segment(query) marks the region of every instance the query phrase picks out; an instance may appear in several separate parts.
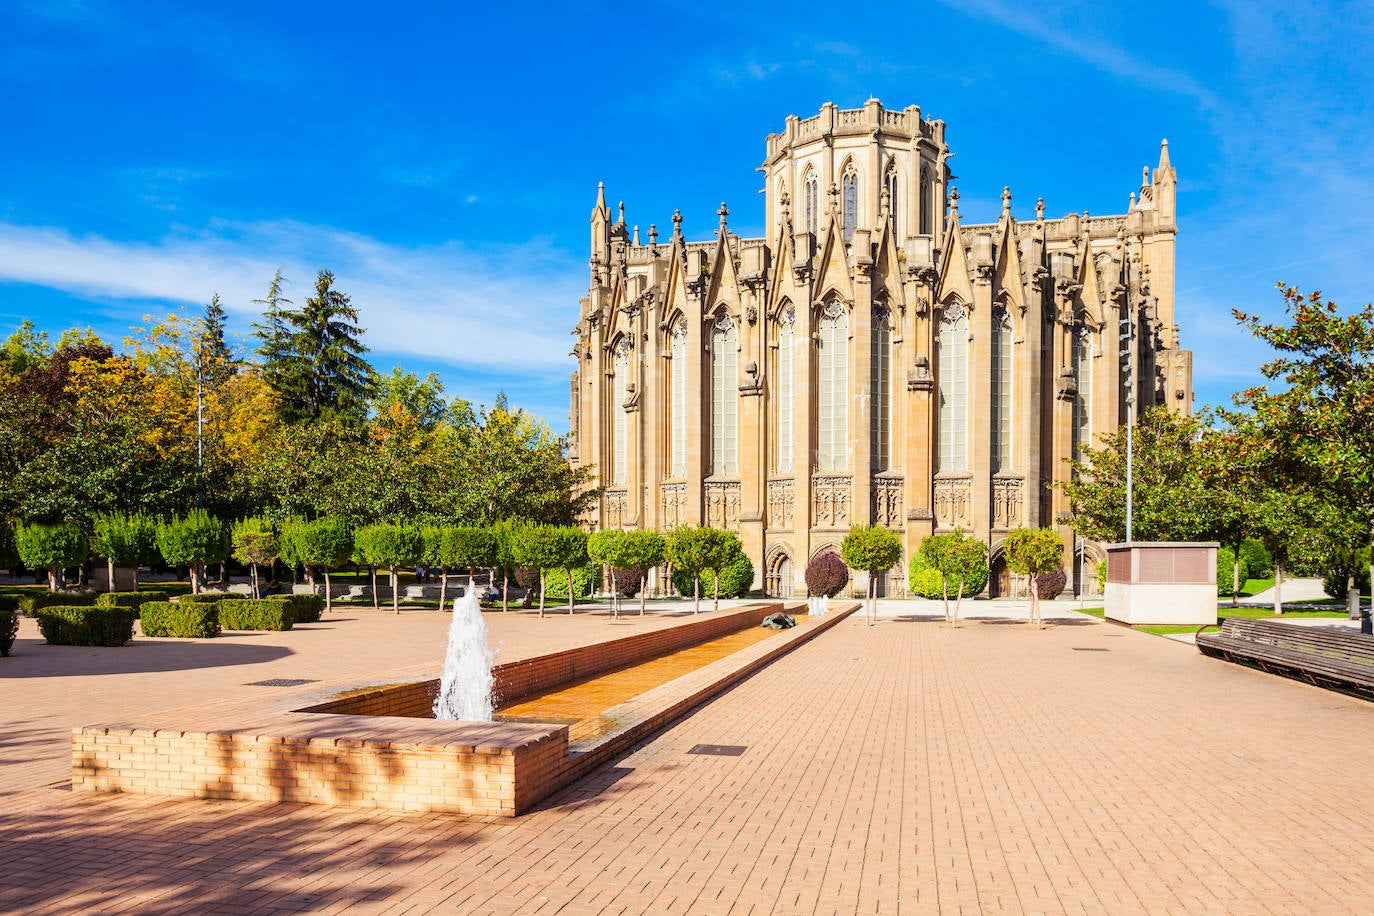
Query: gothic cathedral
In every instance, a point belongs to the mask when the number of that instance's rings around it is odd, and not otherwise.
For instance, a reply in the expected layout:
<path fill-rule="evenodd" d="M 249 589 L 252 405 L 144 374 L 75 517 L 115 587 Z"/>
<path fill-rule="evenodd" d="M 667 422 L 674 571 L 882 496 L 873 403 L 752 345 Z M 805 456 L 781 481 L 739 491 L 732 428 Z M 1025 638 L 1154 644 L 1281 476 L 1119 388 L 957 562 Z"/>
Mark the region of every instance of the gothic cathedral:
<path fill-rule="evenodd" d="M 828 103 L 812 118 L 788 117 L 784 131 L 766 138 L 766 237 L 747 239 L 730 232 L 724 203 L 713 239 L 687 242 L 678 212 L 665 244 L 651 225 L 645 243 L 608 209 L 602 189 L 591 217 L 590 289 L 581 302 L 571 388 L 571 462 L 594 468 L 605 494 L 588 520 L 593 527 L 657 528 L 704 523 L 737 531 L 756 569 L 755 589 L 783 598 L 805 594 L 803 571 L 810 558 L 837 547 L 852 523 L 882 524 L 902 534 L 907 559 L 932 532 L 962 528 L 988 543 L 994 596 L 1012 585 L 1000 557 L 1001 539 L 1014 526 L 1056 526 L 1077 588 L 1095 590 L 1099 545 L 1075 543 L 1064 493 L 1051 485 L 1069 474 L 1068 457 L 1125 421 L 1132 391 L 1137 409 L 1160 403 L 1187 414 L 1192 406 L 1191 352 L 1180 348 L 1174 317 L 1175 174 L 1166 145 L 1124 215 L 1047 218 L 1040 200 L 1033 223 L 1014 220 L 1006 188 L 997 223 L 962 225 L 949 167 L 944 122 L 923 117 L 918 106 L 895 112 L 870 99 L 862 109 L 840 110 Z M 881 584 L 887 595 L 903 594 L 906 558 Z"/>

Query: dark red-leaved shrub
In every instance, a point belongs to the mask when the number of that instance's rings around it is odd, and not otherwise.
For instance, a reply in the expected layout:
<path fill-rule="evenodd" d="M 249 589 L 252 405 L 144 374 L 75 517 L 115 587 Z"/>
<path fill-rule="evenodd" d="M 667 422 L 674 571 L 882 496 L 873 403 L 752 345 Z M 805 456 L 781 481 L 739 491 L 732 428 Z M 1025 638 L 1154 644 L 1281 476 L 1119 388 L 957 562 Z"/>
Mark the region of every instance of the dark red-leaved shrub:
<path fill-rule="evenodd" d="M 1058 597 L 1065 589 L 1067 581 L 1067 574 L 1063 567 L 1053 572 L 1041 574 L 1036 577 L 1039 599 L 1044 600 L 1051 600 Z"/>
<path fill-rule="evenodd" d="M 840 591 L 849 580 L 849 568 L 837 554 L 827 551 L 816 556 L 806 567 L 805 577 L 809 595 L 832 597 Z"/>
<path fill-rule="evenodd" d="M 624 568 L 614 567 L 612 571 L 616 589 L 622 597 L 632 598 L 637 595 L 644 582 L 646 575 L 646 570 L 641 567 Z"/>

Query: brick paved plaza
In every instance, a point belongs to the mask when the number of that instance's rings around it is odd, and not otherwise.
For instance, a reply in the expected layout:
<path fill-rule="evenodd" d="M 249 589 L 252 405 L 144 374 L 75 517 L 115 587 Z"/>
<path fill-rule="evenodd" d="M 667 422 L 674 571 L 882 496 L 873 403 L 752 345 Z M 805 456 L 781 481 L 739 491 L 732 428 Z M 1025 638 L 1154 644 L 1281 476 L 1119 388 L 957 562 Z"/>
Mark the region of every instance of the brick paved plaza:
<path fill-rule="evenodd" d="M 1189 645 L 1070 615 L 1041 632 L 998 619 L 972 620 L 955 631 L 929 619 L 883 617 L 875 628 L 851 617 L 617 761 L 518 819 L 391 814 L 334 808 L 72 794 L 66 787 L 70 727 L 266 690 L 245 683 L 277 677 L 361 680 L 439 665 L 447 617 L 433 612 L 384 613 L 350 609 L 290 633 L 239 635 L 199 642 L 141 640 L 116 650 L 43 647 L 26 620 L 15 657 L 0 661 L 0 912 L 325 912 L 794 913 L 905 912 L 1358 912 L 1374 901 L 1374 705 L 1205 658 Z M 617 623 L 580 610 L 576 617 L 487 614 L 502 661 L 675 622 L 666 614 Z M 690 755 L 695 744 L 745 745 L 739 757 Z"/>

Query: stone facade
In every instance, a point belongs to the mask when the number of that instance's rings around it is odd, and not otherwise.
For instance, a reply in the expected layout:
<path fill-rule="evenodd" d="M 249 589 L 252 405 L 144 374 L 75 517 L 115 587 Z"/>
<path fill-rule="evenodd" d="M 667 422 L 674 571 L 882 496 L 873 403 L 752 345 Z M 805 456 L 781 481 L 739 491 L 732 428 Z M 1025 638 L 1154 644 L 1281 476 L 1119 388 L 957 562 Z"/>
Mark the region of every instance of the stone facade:
<path fill-rule="evenodd" d="M 944 122 L 923 117 L 916 106 L 893 112 L 872 99 L 855 111 L 827 104 L 811 119 L 788 118 L 784 131 L 766 138 L 766 237 L 746 239 L 730 232 L 724 203 L 713 239 L 687 242 L 678 211 L 667 241 L 650 225 L 646 245 L 620 212 L 614 220 L 601 188 L 591 216 L 590 284 L 575 331 L 570 461 L 596 470 L 606 495 L 587 521 L 592 527 L 665 528 L 678 524 L 710 524 L 738 531 L 756 568 L 756 587 L 785 596 L 803 594 L 802 572 L 812 556 L 837 545 L 851 524 L 873 521 L 901 532 L 908 557 L 931 532 L 961 527 L 990 544 L 994 592 L 1012 585 L 997 561 L 1004 532 L 1018 525 L 1057 525 L 1073 557 L 1075 538 L 1062 520 L 1069 506 L 1053 484 L 1069 473 L 1065 458 L 1125 421 L 1128 393 L 1120 333 L 1134 325 L 1137 404 L 1192 411 L 1191 353 L 1180 348 L 1174 316 L 1175 174 L 1165 145 L 1123 215 L 1047 218 L 1039 200 L 1034 221 L 1014 220 L 1007 188 L 997 223 L 964 225 L 950 177 Z M 906 561 L 884 583 L 890 593 L 900 592 Z M 1090 565 L 1101 552 L 1088 544 Z"/>

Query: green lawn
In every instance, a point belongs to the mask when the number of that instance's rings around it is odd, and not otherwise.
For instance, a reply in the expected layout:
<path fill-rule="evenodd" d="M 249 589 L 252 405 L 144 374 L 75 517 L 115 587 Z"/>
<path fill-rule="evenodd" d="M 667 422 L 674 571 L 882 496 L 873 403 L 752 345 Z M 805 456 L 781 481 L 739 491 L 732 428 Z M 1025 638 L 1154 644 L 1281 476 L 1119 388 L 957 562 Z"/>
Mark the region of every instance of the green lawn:
<path fill-rule="evenodd" d="M 1324 608 L 1296 607 L 1287 606 L 1284 615 L 1274 615 L 1269 607 L 1242 607 L 1238 608 L 1220 607 L 1218 611 L 1218 624 L 1228 616 L 1250 619 L 1264 619 L 1275 620 L 1319 618 L 1342 618 L 1346 616 L 1345 611 Z M 1199 625 L 1136 625 L 1130 628 L 1158 635 L 1164 635 L 1196 632 Z M 1105 619 L 1105 609 L 1101 607 L 1081 609 L 1082 613 Z"/>

